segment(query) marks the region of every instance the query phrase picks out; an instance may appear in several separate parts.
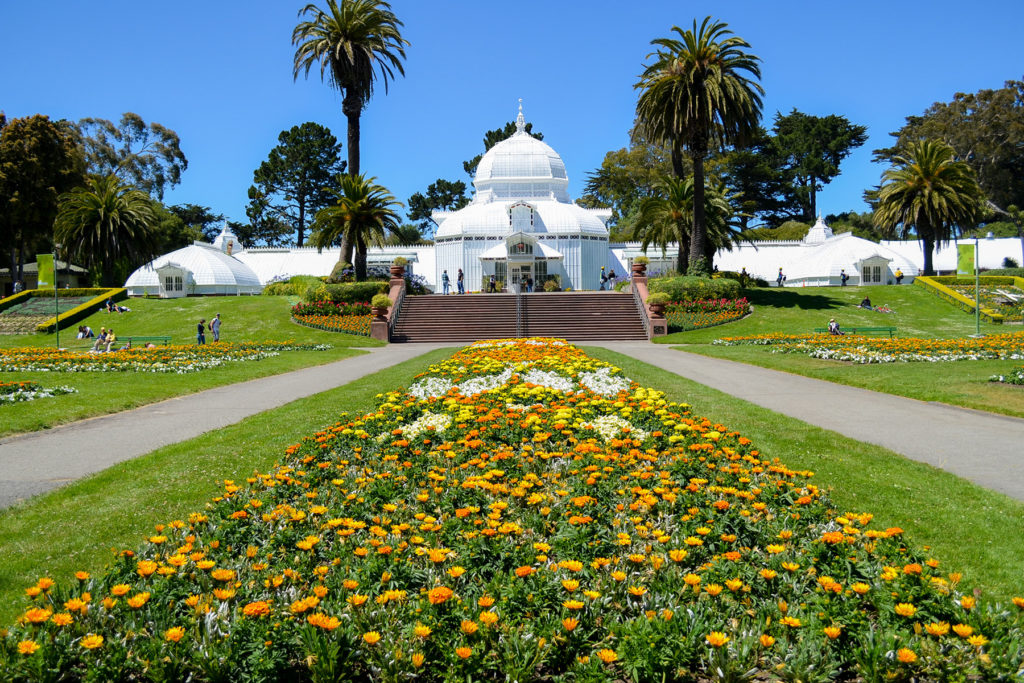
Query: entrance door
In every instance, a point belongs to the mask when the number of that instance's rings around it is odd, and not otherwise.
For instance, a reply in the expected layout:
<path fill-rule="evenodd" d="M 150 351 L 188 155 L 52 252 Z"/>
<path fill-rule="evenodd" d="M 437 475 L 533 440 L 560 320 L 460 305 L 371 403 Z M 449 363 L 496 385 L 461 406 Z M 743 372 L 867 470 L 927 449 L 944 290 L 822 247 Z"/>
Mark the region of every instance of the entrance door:
<path fill-rule="evenodd" d="M 527 279 L 531 277 L 532 271 L 532 264 L 513 264 L 509 263 L 509 270 L 510 284 L 514 287 L 514 291 L 525 291 Z"/>

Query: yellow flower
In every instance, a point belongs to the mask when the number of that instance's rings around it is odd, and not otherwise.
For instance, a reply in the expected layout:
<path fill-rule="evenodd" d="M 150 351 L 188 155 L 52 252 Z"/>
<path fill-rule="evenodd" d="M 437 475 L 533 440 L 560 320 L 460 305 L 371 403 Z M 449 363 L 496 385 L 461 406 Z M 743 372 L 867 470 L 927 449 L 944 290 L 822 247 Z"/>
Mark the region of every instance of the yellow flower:
<path fill-rule="evenodd" d="M 647 591 L 646 587 L 638 586 L 630 586 L 628 590 L 631 596 L 638 597 L 642 597 Z"/>
<path fill-rule="evenodd" d="M 864 595 L 870 590 L 870 586 L 868 584 L 861 582 L 856 582 L 850 585 L 851 590 L 859 595 Z"/>
<path fill-rule="evenodd" d="M 707 585 L 704 590 L 711 596 L 717 596 L 722 592 L 723 588 L 721 585 L 716 584 L 712 583 Z"/>
<path fill-rule="evenodd" d="M 120 597 L 128 593 L 131 589 L 130 585 L 124 584 L 117 584 L 112 587 L 110 591 L 112 595 Z"/>
<path fill-rule="evenodd" d="M 127 604 L 134 609 L 138 609 L 145 605 L 150 598 L 150 592 L 142 592 L 133 596 L 127 600 Z"/>
<path fill-rule="evenodd" d="M 760 638 L 759 641 L 762 646 L 766 648 L 771 647 L 775 642 L 775 638 L 767 634 L 763 634 Z"/>
<path fill-rule="evenodd" d="M 605 648 L 607 649 L 602 649 L 597 652 L 597 656 L 603 663 L 608 664 L 612 663 L 618 660 L 618 654 L 613 650 L 609 649 Z"/>
<path fill-rule="evenodd" d="M 472 648 L 465 646 L 456 649 L 455 654 L 461 659 L 468 659 L 472 654 Z"/>
<path fill-rule="evenodd" d="M 213 590 L 214 596 L 223 601 L 229 600 L 234 596 L 236 592 L 234 588 L 225 589 L 218 588 Z"/>
<path fill-rule="evenodd" d="M 574 630 L 578 626 L 579 622 L 577 619 L 569 617 L 562 620 L 562 625 L 565 630 L 570 632 Z"/>
<path fill-rule="evenodd" d="M 967 638 L 967 642 L 971 645 L 975 647 L 981 647 L 985 645 L 989 642 L 987 638 L 980 634 L 976 634 Z"/>
<path fill-rule="evenodd" d="M 479 627 L 477 623 L 473 621 L 469 620 L 462 620 L 460 627 L 462 631 L 468 635 L 472 635 L 477 632 Z"/>
<path fill-rule="evenodd" d="M 962 608 L 968 611 L 972 609 L 976 606 L 976 599 L 972 596 L 963 596 L 960 600 L 960 604 Z"/>
<path fill-rule="evenodd" d="M 76 579 L 80 581 L 87 581 L 90 577 L 90 573 L 85 571 L 77 571 L 75 574 Z"/>
<path fill-rule="evenodd" d="M 26 640 L 18 642 L 18 653 L 24 655 L 31 655 L 40 649 L 40 645 L 32 640 Z"/>
<path fill-rule="evenodd" d="M 797 618 L 787 616 L 780 619 L 780 623 L 786 626 L 793 628 L 798 628 L 802 625 L 801 621 Z"/>
<path fill-rule="evenodd" d="M 233 570 L 223 569 L 215 569 L 210 574 L 213 579 L 218 581 L 225 582 L 235 581 L 236 574 Z"/>
<path fill-rule="evenodd" d="M 972 635 L 974 630 L 971 626 L 962 623 L 956 625 L 952 627 L 953 631 L 961 638 L 967 638 Z"/>
<path fill-rule="evenodd" d="M 841 627 L 835 626 L 830 626 L 823 629 L 824 634 L 831 640 L 835 640 L 840 636 L 841 632 Z"/>
<path fill-rule="evenodd" d="M 55 624 L 62 627 L 69 625 L 73 622 L 73 617 L 68 613 L 56 613 L 50 620 Z"/>
<path fill-rule="evenodd" d="M 414 668 L 419 668 L 423 665 L 425 658 L 422 653 L 414 653 L 411 658 L 411 662 Z"/>
<path fill-rule="evenodd" d="M 479 620 L 486 625 L 490 626 L 498 622 L 499 616 L 494 612 L 488 611 L 484 611 L 479 614 Z"/>
<path fill-rule="evenodd" d="M 691 586 L 698 586 L 701 582 L 701 576 L 691 573 L 689 573 L 683 577 L 684 583 Z"/>
<path fill-rule="evenodd" d="M 185 631 L 183 627 L 177 626 L 179 627 L 173 627 L 166 630 L 163 635 L 164 639 L 169 642 L 179 642 L 183 638 Z"/>
<path fill-rule="evenodd" d="M 367 601 L 369 596 L 365 595 L 357 594 L 351 596 L 347 598 L 347 602 L 348 602 L 354 606 L 360 606 Z"/>
<path fill-rule="evenodd" d="M 571 592 L 576 591 L 579 587 L 579 581 L 575 580 L 562 580 L 562 585 L 567 591 Z"/>
<path fill-rule="evenodd" d="M 901 648 L 897 651 L 896 655 L 899 662 L 907 664 L 912 664 L 917 661 L 918 657 L 914 651 L 908 648 Z"/>
<path fill-rule="evenodd" d="M 712 647 L 718 648 L 726 644 L 731 639 L 722 632 L 717 632 L 713 631 L 706 636 L 706 643 Z"/>
<path fill-rule="evenodd" d="M 617 582 L 623 581 L 628 577 L 625 573 L 619 570 L 611 572 L 611 578 Z"/>
<path fill-rule="evenodd" d="M 381 639 L 381 634 L 375 631 L 371 631 L 363 634 L 363 640 L 368 644 L 372 646 L 378 643 Z"/>
<path fill-rule="evenodd" d="M 578 610 L 584 608 L 584 603 L 580 601 L 576 600 L 569 600 L 562 603 L 564 608 L 571 610 Z"/>
<path fill-rule="evenodd" d="M 687 551 L 680 549 L 669 550 L 669 557 L 672 561 L 677 562 L 682 562 L 688 555 Z"/>
<path fill-rule="evenodd" d="M 430 636 L 432 632 L 432 629 L 418 622 L 414 629 L 414 634 L 418 637 L 422 638 L 426 638 Z"/>
<path fill-rule="evenodd" d="M 104 642 L 104 638 L 100 635 L 90 634 L 81 639 L 80 646 L 86 649 L 91 650 L 96 649 L 102 646 Z"/>
<path fill-rule="evenodd" d="M 743 580 L 737 578 L 726 580 L 726 587 L 731 591 L 736 591 L 740 590 L 743 586 Z"/>
<path fill-rule="evenodd" d="M 307 622 L 312 625 L 330 631 L 340 626 L 340 620 L 336 617 L 331 616 L 321 613 L 316 613 L 307 617 Z"/>
<path fill-rule="evenodd" d="M 466 572 L 465 568 L 461 566 L 456 566 L 448 569 L 448 574 L 453 578 L 458 578 Z"/>
<path fill-rule="evenodd" d="M 26 611 L 22 618 L 25 621 L 36 624 L 43 623 L 50 619 L 52 612 L 51 610 L 40 608 L 33 608 Z"/>
<path fill-rule="evenodd" d="M 1019 608 L 1019 609 L 1024 610 L 1024 597 L 1013 597 L 1012 600 L 1013 604 Z"/>
<path fill-rule="evenodd" d="M 137 563 L 137 573 L 144 578 L 149 576 L 156 572 L 158 566 L 156 562 L 147 560 L 142 560 Z"/>
<path fill-rule="evenodd" d="M 762 569 L 759 573 L 763 578 L 767 580 L 771 580 L 777 577 L 777 571 L 770 569 Z"/>
<path fill-rule="evenodd" d="M 918 609 L 915 606 L 909 603 L 898 603 L 893 610 L 899 615 L 905 617 L 913 617 Z"/>

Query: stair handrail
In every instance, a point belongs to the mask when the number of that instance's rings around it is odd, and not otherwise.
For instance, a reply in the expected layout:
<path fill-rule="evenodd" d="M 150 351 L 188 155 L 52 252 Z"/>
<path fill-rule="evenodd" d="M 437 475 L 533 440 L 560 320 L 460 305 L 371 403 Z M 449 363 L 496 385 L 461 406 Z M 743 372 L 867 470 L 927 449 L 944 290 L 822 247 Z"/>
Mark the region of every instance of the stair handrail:
<path fill-rule="evenodd" d="M 630 289 L 644 329 L 646 337 L 650 340 L 650 324 L 646 304 L 642 300 L 638 287 L 631 285 Z"/>
<path fill-rule="evenodd" d="M 404 283 L 397 293 L 397 296 L 392 306 L 388 323 L 388 332 L 389 340 L 394 337 L 394 332 L 402 307 L 406 293 L 406 289 Z"/>
<path fill-rule="evenodd" d="M 522 288 L 521 284 L 514 284 L 513 289 L 515 293 L 516 309 L 516 337 L 519 338 L 523 337 L 523 311 Z"/>

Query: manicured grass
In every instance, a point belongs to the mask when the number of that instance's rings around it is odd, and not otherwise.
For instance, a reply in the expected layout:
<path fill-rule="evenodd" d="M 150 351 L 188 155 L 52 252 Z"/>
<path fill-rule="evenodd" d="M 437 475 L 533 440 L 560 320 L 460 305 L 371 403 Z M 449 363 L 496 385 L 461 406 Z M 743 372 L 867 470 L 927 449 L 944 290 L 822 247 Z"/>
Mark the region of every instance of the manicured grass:
<path fill-rule="evenodd" d="M 825 327 L 832 316 L 845 328 L 868 325 L 897 327 L 899 337 L 951 338 L 974 334 L 974 318 L 917 286 L 881 286 L 874 287 L 775 289 L 746 290 L 755 311 L 744 320 L 713 328 L 673 334 L 657 339 L 659 343 L 687 344 L 686 351 L 742 362 L 849 385 L 927 401 L 935 401 L 1009 415 L 1024 417 L 1024 390 L 1020 387 L 987 382 L 990 375 L 1008 372 L 1022 361 L 1007 360 L 965 361 L 943 363 L 900 363 L 864 365 L 810 358 L 801 354 L 772 353 L 770 347 L 739 346 L 733 347 L 710 346 L 716 338 L 772 333 L 808 334 L 818 327 Z M 888 304 L 896 313 L 884 314 L 855 308 L 866 293 L 875 305 Z M 982 334 L 1024 332 L 1022 326 L 989 324 L 982 321 Z"/>
<path fill-rule="evenodd" d="M 308 434 L 333 423 L 341 411 L 361 413 L 372 409 L 374 397 L 385 387 L 407 386 L 415 375 L 451 353 L 451 349 L 435 351 L 343 386 L 246 419 L 240 423 L 144 455 L 0 513 L 0 624 L 10 623 L 22 609 L 23 589 L 44 574 L 66 582 L 78 569 L 97 573 L 112 559 L 111 549 L 132 548 L 158 524 L 184 517 L 202 507 L 223 488 L 217 485 L 224 479 L 242 480 L 257 470 L 268 471 L 282 456 L 286 448 Z"/>
<path fill-rule="evenodd" d="M 67 373 L 33 372 L 0 373 L 4 381 L 35 380 L 47 386 L 58 384 L 76 387 L 79 393 L 3 407 L 0 436 L 43 429 L 89 417 L 118 412 L 180 395 L 348 358 L 361 352 L 351 347 L 378 347 L 383 343 L 370 338 L 310 329 L 290 322 L 290 303 L 287 297 L 248 297 L 189 298 L 172 300 L 132 299 L 127 302 L 133 311 L 123 314 L 96 313 L 84 322 L 98 333 L 101 326 L 113 326 L 118 337 L 172 335 L 172 343 L 193 344 L 196 324 L 200 317 L 210 318 L 219 311 L 223 320 L 222 341 L 293 340 L 306 343 L 324 343 L 333 345 L 332 350 L 287 352 L 266 360 L 226 364 L 220 367 L 184 375 L 137 373 Z M 43 346 L 55 343 L 52 335 L 0 336 L 0 347 Z M 76 340 L 70 329 L 61 334 L 62 347 L 69 348 L 88 346 L 81 340 Z"/>
<path fill-rule="evenodd" d="M 851 440 L 838 434 L 792 419 L 608 350 L 587 347 L 587 353 L 620 366 L 633 380 L 666 391 L 671 399 L 689 402 L 697 415 L 707 416 L 746 436 L 768 457 L 779 459 L 789 467 L 814 471 L 816 485 L 829 489 L 832 500 L 841 512 L 872 512 L 880 527 L 899 526 L 907 532 L 911 543 L 927 546 L 948 571 L 963 571 L 966 582 L 1004 601 L 1024 590 L 1024 504 L 927 465 L 913 461 L 880 447 Z"/>

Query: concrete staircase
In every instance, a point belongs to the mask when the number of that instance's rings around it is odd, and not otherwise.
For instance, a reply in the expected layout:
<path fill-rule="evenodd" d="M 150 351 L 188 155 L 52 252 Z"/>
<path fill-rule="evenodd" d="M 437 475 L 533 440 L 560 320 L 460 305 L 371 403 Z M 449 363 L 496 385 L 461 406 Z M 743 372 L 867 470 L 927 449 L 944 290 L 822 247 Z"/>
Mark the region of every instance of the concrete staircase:
<path fill-rule="evenodd" d="M 522 295 L 523 328 L 520 336 L 539 336 L 564 338 L 571 341 L 646 340 L 647 336 L 631 295 L 612 292 L 549 293 L 538 292 Z M 391 342 L 464 342 L 477 340 L 516 337 L 516 296 L 511 294 L 469 294 L 465 295 L 406 296 L 392 336 Z"/>

